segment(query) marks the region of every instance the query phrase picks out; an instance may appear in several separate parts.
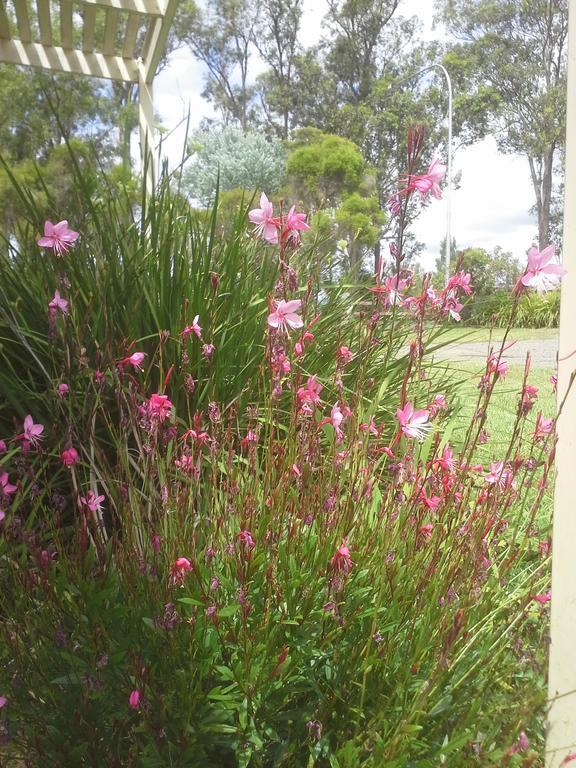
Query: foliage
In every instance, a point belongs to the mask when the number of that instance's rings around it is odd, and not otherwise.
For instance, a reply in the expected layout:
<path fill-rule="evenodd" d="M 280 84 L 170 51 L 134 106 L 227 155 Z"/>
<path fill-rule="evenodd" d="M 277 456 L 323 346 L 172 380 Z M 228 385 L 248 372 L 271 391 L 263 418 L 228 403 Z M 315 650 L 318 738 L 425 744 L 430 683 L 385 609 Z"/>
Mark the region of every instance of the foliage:
<path fill-rule="evenodd" d="M 471 281 L 474 291 L 474 301 L 467 306 L 463 316 L 466 318 L 470 317 L 470 312 L 483 312 L 482 307 L 498 292 L 509 296 L 521 274 L 521 266 L 511 253 L 503 251 L 498 245 L 491 254 L 482 248 L 467 248 L 460 252 L 454 246 L 451 253 L 451 267 L 452 271 L 458 263 L 461 269 L 471 275 Z M 436 263 L 436 285 L 443 285 L 445 266 L 444 261 L 445 243 L 439 258 Z"/>
<path fill-rule="evenodd" d="M 41 216 L 26 188 L 17 188 L 29 216 L 0 262 L 0 414 L 2 506 L 0 565 L 0 716 L 9 758 L 23 756 L 30 765 L 222 767 L 434 768 L 448 759 L 454 768 L 511 766 L 536 760 L 542 749 L 549 522 L 539 511 L 551 465 L 553 435 L 533 441 L 534 418 L 526 402 L 524 378 L 508 446 L 498 446 L 488 475 L 474 461 L 493 394 L 500 385 L 502 346 L 481 377 L 472 421 L 461 430 L 459 393 L 446 368 L 428 360 L 442 345 L 442 327 L 459 290 L 455 285 L 436 294 L 426 282 L 404 301 L 409 282 L 399 254 L 396 273 L 369 286 L 352 283 L 335 288 L 318 283 L 313 248 L 298 245 L 287 216 L 277 217 L 278 249 L 246 235 L 244 213 L 221 238 L 216 210 L 197 217 L 166 182 L 135 211 L 120 195 L 94 200 L 79 171 L 69 217 L 82 239 L 60 258 L 35 246 Z M 70 302 L 65 311 L 47 311 L 55 288 Z M 45 427 L 36 445 L 26 413 Z M 410 402 L 425 410 L 411 420 Z"/>
<path fill-rule="evenodd" d="M 386 217 L 381 210 L 378 197 L 375 193 L 375 181 L 373 172 L 367 165 L 358 146 L 349 140 L 335 135 L 326 134 L 315 128 L 295 130 L 287 165 L 289 193 L 304 201 L 305 206 L 315 212 L 322 211 L 322 227 L 326 235 L 322 249 L 324 263 L 331 275 L 353 273 L 357 279 L 360 273 L 367 248 L 374 248 L 379 241 Z M 346 241 L 346 247 L 337 249 L 338 241 Z"/>
<path fill-rule="evenodd" d="M 192 162 L 187 166 L 184 178 L 184 187 L 191 197 L 199 199 L 207 206 L 214 198 L 217 186 L 224 192 L 236 189 L 243 189 L 252 192 L 257 189 L 265 189 L 274 195 L 280 188 L 285 178 L 286 152 L 281 142 L 253 132 L 244 132 L 235 128 L 225 128 L 220 131 L 197 131 L 192 137 L 189 147 L 192 154 Z"/>
<path fill-rule="evenodd" d="M 523 295 L 520 299 L 517 309 L 513 310 L 513 300 L 508 292 L 498 292 L 490 296 L 485 297 L 482 301 L 473 303 L 469 323 L 476 325 L 493 325 L 497 327 L 506 327 L 510 320 L 511 314 L 515 311 L 516 322 L 519 327 L 528 328 L 555 328 L 559 327 L 560 301 L 560 291 L 555 291 L 542 295 L 532 293 Z"/>

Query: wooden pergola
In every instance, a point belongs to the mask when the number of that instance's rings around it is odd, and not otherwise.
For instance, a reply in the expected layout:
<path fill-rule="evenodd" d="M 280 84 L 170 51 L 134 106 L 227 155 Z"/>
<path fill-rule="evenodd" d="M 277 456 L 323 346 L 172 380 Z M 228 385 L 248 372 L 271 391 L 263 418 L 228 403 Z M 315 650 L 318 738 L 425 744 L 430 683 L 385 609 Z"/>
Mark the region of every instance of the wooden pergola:
<path fill-rule="evenodd" d="M 150 173 L 154 171 L 153 104 L 152 83 L 161 57 L 164 51 L 178 0 L 0 0 L 0 62 L 18 65 L 38 67 L 48 70 L 71 73 L 137 84 L 139 88 L 139 122 L 142 157 Z"/>

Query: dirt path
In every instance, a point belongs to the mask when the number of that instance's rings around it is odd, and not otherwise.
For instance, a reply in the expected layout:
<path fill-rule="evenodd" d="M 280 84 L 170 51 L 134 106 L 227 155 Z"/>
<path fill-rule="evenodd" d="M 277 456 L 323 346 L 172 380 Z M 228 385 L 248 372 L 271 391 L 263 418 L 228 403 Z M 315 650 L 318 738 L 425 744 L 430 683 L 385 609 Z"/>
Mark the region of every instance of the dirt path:
<path fill-rule="evenodd" d="M 510 364 L 524 364 L 527 352 L 531 352 L 532 366 L 545 368 L 556 369 L 556 361 L 558 346 L 558 339 L 523 340 L 512 343 L 513 339 L 507 344 L 513 343 L 503 354 L 503 358 Z M 488 342 L 463 342 L 448 345 L 436 353 L 436 358 L 444 360 L 481 363 L 485 361 L 488 350 Z M 492 344 L 497 352 L 500 347 L 500 342 L 496 342 Z"/>

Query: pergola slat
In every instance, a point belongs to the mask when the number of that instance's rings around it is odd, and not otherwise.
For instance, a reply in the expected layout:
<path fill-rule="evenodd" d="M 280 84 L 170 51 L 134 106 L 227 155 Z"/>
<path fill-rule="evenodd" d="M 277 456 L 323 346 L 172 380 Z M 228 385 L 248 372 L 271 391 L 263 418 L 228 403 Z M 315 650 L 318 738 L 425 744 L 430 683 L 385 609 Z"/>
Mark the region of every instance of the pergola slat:
<path fill-rule="evenodd" d="M 36 0 L 37 4 L 38 18 L 40 33 L 40 43 L 45 46 L 52 46 L 52 29 L 50 13 L 50 5 L 49 0 Z"/>
<path fill-rule="evenodd" d="M 60 18 L 61 32 L 61 45 L 65 48 L 73 48 L 73 11 L 72 0 L 61 0 L 60 4 L 61 6 Z"/>
<path fill-rule="evenodd" d="M 111 8 L 106 11 L 106 17 L 103 48 L 102 51 L 104 55 L 114 55 L 116 46 L 116 40 L 118 24 L 119 14 L 118 10 L 114 8 Z"/>
<path fill-rule="evenodd" d="M 161 21 L 154 18 L 149 18 L 148 26 L 144 40 L 141 53 L 141 57 L 144 61 L 147 58 L 154 35 L 155 26 L 161 23 Z"/>
<path fill-rule="evenodd" d="M 0 38 L 5 39 L 10 39 L 11 36 L 8 18 L 6 12 L 3 0 L 0 0 Z"/>
<path fill-rule="evenodd" d="M 0 62 L 29 66 L 115 80 L 120 80 L 130 82 L 138 82 L 138 70 L 136 61 L 125 59 L 119 56 L 106 56 L 100 53 L 93 52 L 87 53 L 74 49 L 68 50 L 58 46 L 46 47 L 40 44 L 32 43 L 23 43 L 19 40 L 0 40 Z"/>
<path fill-rule="evenodd" d="M 139 14 L 133 14 L 129 14 L 123 48 L 122 55 L 125 58 L 133 58 L 138 32 L 142 23 L 142 16 Z"/>
<path fill-rule="evenodd" d="M 20 40 L 23 42 L 28 43 L 32 41 L 30 22 L 27 3 L 27 0 L 14 0 L 14 4 L 16 13 L 16 17 Z"/>
<path fill-rule="evenodd" d="M 105 8 L 113 8 L 119 11 L 124 11 L 132 13 L 138 13 L 153 17 L 157 17 L 162 16 L 164 12 L 163 7 L 157 0 L 82 0 L 83 4 Z"/>
<path fill-rule="evenodd" d="M 94 50 L 95 42 L 96 9 L 96 5 L 87 3 L 85 3 L 83 9 L 83 41 L 82 48 L 84 53 L 89 53 Z"/>

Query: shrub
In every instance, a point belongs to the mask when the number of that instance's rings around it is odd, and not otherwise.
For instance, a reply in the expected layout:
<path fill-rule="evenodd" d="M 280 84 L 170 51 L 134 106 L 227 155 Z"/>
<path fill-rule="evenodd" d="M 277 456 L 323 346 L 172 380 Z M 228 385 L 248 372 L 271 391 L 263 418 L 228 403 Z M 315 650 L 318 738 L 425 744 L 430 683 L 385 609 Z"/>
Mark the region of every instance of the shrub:
<path fill-rule="evenodd" d="M 6 398 L 2 421 L 2 535 L 0 539 L 0 719 L 9 754 L 38 766 L 317 766 L 366 767 L 499 766 L 537 757 L 523 731 L 540 747 L 545 693 L 542 677 L 548 578 L 547 521 L 538 511 L 550 469 L 552 424 L 530 416 L 536 395 L 524 384 L 509 445 L 485 471 L 474 462 L 493 390 L 504 373 L 500 352 L 487 363 L 478 392 L 476 419 L 462 431 L 447 370 L 426 361 L 441 342 L 438 320 L 455 310 L 460 279 L 437 295 L 426 283 L 404 302 L 410 276 L 401 270 L 370 287 L 327 288 L 310 279 L 302 290 L 293 265 L 307 263 L 306 251 L 297 251 L 300 225 L 277 218 L 279 249 L 246 238 L 240 218 L 235 232 L 220 243 L 215 212 L 206 231 L 192 225 L 181 201 L 165 187 L 130 216 L 118 200 L 86 208 L 80 244 L 59 259 L 32 246 L 33 220 L 2 262 L 0 306 L 4 324 L 0 391 Z"/>
<path fill-rule="evenodd" d="M 493 325 L 497 327 L 506 327 L 514 311 L 515 322 L 519 327 L 534 328 L 556 328 L 559 324 L 560 302 L 560 291 L 552 291 L 546 294 L 526 293 L 521 296 L 517 307 L 514 307 L 513 295 L 506 292 L 499 292 L 488 298 L 471 302 L 470 325 Z"/>

